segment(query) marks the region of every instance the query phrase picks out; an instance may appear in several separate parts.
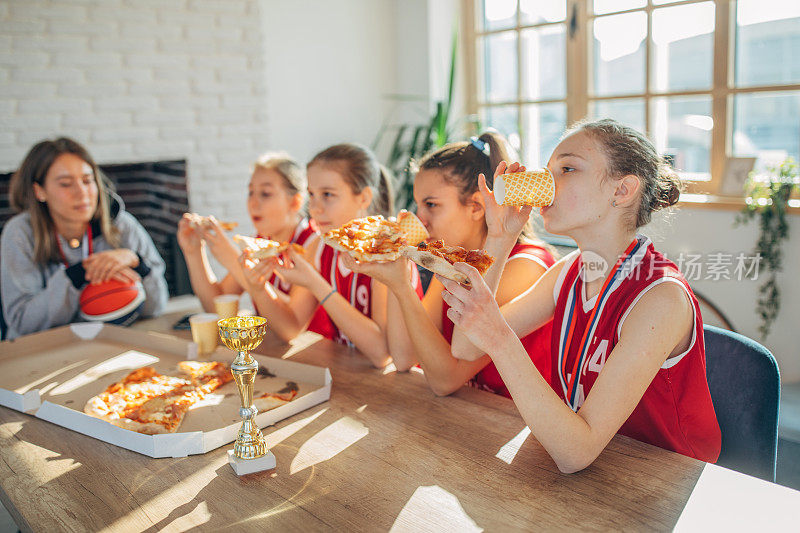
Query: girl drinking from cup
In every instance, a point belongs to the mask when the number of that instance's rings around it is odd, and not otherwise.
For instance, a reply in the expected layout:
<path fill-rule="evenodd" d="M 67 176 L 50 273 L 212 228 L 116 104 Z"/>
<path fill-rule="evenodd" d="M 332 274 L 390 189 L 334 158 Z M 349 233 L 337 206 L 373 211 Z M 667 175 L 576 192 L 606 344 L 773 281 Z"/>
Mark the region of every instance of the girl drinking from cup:
<path fill-rule="evenodd" d="M 293 291 L 290 303 L 280 300 L 271 301 L 268 308 L 260 309 L 268 319 L 284 321 L 294 335 L 307 328 L 339 343 L 356 347 L 375 366 L 381 368 L 393 359 L 398 368 L 409 368 L 414 362 L 396 300 L 388 292 L 385 285 L 347 267 L 340 252 L 326 244 L 320 243 L 301 254 L 290 248 L 282 259 L 261 260 L 253 269 L 265 277 L 275 272 L 283 280 L 303 290 Z M 327 148 L 315 156 L 307 166 L 309 205 L 309 213 L 322 234 L 352 220 L 375 214 L 390 216 L 393 210 L 390 176 L 367 148 L 354 144 L 341 144 Z M 422 288 L 417 271 L 406 263 L 405 275 L 410 279 L 418 298 L 422 297 Z"/>
<path fill-rule="evenodd" d="M 488 230 L 484 200 L 478 189 L 478 176 L 493 176 L 496 168 L 503 172 L 509 151 L 506 140 L 498 133 L 488 132 L 470 141 L 449 144 L 423 157 L 414 181 L 414 197 L 418 207 L 417 215 L 429 231 L 432 239 L 442 239 L 446 245 L 474 249 L 483 249 Z M 447 301 L 443 299 L 443 286 L 437 279 L 433 279 L 421 303 L 404 275 L 404 261 L 381 264 L 356 263 L 350 259 L 353 268 L 373 276 L 387 285 L 398 300 L 415 354 L 433 392 L 439 395 L 451 394 L 466 383 L 508 397 L 509 391 L 488 355 L 469 362 L 452 357 L 450 344 L 454 325 L 449 317 Z M 510 250 L 504 250 L 505 270 L 500 281 L 497 300 L 501 305 L 511 301 L 532 286 L 554 261 L 549 249 L 525 235 L 520 235 Z M 549 374 L 550 356 L 550 324 L 545 324 L 521 340 L 541 373 Z M 509 171 L 525 169 L 515 165 Z"/>
<path fill-rule="evenodd" d="M 444 279 L 444 299 L 451 307 L 447 314 L 456 325 L 452 354 L 466 361 L 490 355 L 526 423 L 563 472 L 575 472 L 592 464 L 616 432 L 711 463 L 720 453 L 721 438 L 706 379 L 703 326 L 698 303 L 685 277 L 636 230 L 649 222 L 653 212 L 678 202 L 679 184 L 645 136 L 610 119 L 577 124 L 553 151 L 548 165 L 555 178 L 555 199 L 552 205 L 541 209 L 545 230 L 574 238 L 579 248 L 549 269 L 528 292 L 499 308 L 493 296 L 508 254 L 526 221 L 531 208 L 500 207 L 483 181 L 481 185 L 488 221 L 487 250 L 498 258 L 483 277 L 466 264 L 455 265 L 472 281 L 470 290 Z M 553 319 L 551 389 L 547 378 L 532 363 L 519 338 Z M 597 263 L 607 266 L 598 276 Z"/>

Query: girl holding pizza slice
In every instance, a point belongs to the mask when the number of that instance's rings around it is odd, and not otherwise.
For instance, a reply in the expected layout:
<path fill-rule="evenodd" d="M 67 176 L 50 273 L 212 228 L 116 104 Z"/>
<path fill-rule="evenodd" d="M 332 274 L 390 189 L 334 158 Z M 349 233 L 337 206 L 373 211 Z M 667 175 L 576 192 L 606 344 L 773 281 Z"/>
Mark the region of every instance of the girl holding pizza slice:
<path fill-rule="evenodd" d="M 412 351 L 406 335 L 396 299 L 389 294 L 385 286 L 366 275 L 350 270 L 343 262 L 341 253 L 328 244 L 321 243 L 302 254 L 291 248 L 279 259 L 260 260 L 259 267 L 273 269 L 284 280 L 298 287 L 297 298 L 293 297 L 290 305 L 282 301 L 273 301 L 269 309 L 260 309 L 273 323 L 277 319 L 283 320 L 294 335 L 307 328 L 339 343 L 355 346 L 375 367 L 382 368 L 393 359 L 398 368 L 407 368 L 413 365 Z M 327 148 L 315 156 L 307 166 L 309 202 L 309 212 L 322 234 L 352 220 L 375 214 L 389 216 L 394 212 L 389 174 L 366 147 L 354 144 L 341 144 Z M 418 298 L 422 298 L 422 287 L 416 268 L 404 270 L 405 279 L 410 279 Z"/>
<path fill-rule="evenodd" d="M 721 438 L 706 379 L 703 326 L 698 303 L 683 275 L 636 230 L 650 221 L 653 212 L 678 202 L 679 184 L 645 136 L 610 119 L 577 124 L 554 150 L 548 165 L 555 178 L 556 193 L 553 205 L 541 209 L 545 230 L 572 237 L 580 248 L 554 264 L 528 292 L 499 308 L 493 296 L 505 262 L 498 259 L 482 277 L 469 265 L 456 265 L 472 282 L 470 291 L 445 279 L 444 299 L 451 307 L 447 314 L 456 325 L 452 353 L 466 362 L 489 353 L 526 423 L 563 472 L 575 472 L 593 463 L 616 432 L 711 463 L 719 456 Z M 489 230 L 485 247 L 497 257 L 505 258 L 527 220 L 530 208 L 499 207 L 483 181 L 480 188 L 486 205 Z M 532 363 L 519 338 L 553 319 L 552 384 Z M 608 265 L 603 273 L 595 276 L 597 263 Z"/>
<path fill-rule="evenodd" d="M 505 139 L 497 133 L 488 132 L 469 142 L 460 142 L 449 144 L 423 157 L 414 181 L 414 197 L 418 207 L 417 214 L 430 233 L 432 239 L 442 239 L 446 245 L 462 247 L 471 250 L 483 248 L 488 230 L 484 200 L 478 189 L 478 175 L 493 176 L 496 168 L 501 174 L 506 168 L 504 161 L 509 153 Z M 454 326 L 448 314 L 448 302 L 443 299 L 443 285 L 436 278 L 432 281 L 421 304 L 416 298 L 404 274 L 403 262 L 377 264 L 371 263 L 356 263 L 350 260 L 352 267 L 383 281 L 391 290 L 400 303 L 405 323 L 419 363 L 433 392 L 439 395 L 450 395 L 466 383 L 502 395 L 511 397 L 501 377 L 488 355 L 469 361 L 452 357 L 450 344 Z M 521 234 L 510 250 L 504 250 L 505 267 L 497 294 L 497 301 L 502 305 L 516 298 L 530 287 L 555 261 L 545 246 Z M 550 324 L 543 324 L 541 328 L 526 335 L 522 341 L 539 371 L 546 375 L 550 373 Z M 515 164 L 508 171 L 525 170 Z"/>
<path fill-rule="evenodd" d="M 192 223 L 192 215 L 186 214 L 179 223 L 178 241 L 186 260 L 193 292 L 197 295 L 206 311 L 214 311 L 213 297 L 223 294 L 240 294 L 246 290 L 250 293 L 257 308 L 268 307 L 267 299 L 290 299 L 291 287 L 265 268 L 256 268 L 240 259 L 241 251 L 228 237 L 219 222 L 212 217 L 207 217 L 207 223 L 198 227 Z M 282 242 L 290 242 L 305 246 L 317 239 L 318 235 L 313 226 L 303 213 L 305 200 L 306 180 L 302 167 L 284 153 L 266 153 L 256 161 L 248 187 L 247 208 L 258 236 Z M 217 281 L 208 262 L 207 249 L 229 272 L 222 280 Z M 285 330 L 278 320 L 270 325 L 280 336 Z"/>

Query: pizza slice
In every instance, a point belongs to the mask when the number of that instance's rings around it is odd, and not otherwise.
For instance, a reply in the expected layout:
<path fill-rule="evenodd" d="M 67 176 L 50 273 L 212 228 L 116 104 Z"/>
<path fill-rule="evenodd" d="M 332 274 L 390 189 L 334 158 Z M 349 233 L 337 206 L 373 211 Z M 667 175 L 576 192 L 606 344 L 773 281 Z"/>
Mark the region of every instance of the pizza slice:
<path fill-rule="evenodd" d="M 140 433 L 152 435 L 156 434 L 175 433 L 181 424 L 186 414 L 193 404 L 202 399 L 204 394 L 200 388 L 193 385 L 187 385 L 163 395 L 158 396 L 147 401 L 135 409 L 131 410 L 123 417 L 109 421 L 114 425 Z"/>
<path fill-rule="evenodd" d="M 232 238 L 250 258 L 259 260 L 278 256 L 286 251 L 290 248 L 301 254 L 305 254 L 305 250 L 301 245 L 286 242 L 282 243 L 268 239 L 240 235 L 236 235 Z"/>
<path fill-rule="evenodd" d="M 495 259 L 483 250 L 467 250 L 458 246 L 446 246 L 441 239 L 429 243 L 423 242 L 416 246 L 405 246 L 402 251 L 404 255 L 419 265 L 437 274 L 465 285 L 469 285 L 469 280 L 467 276 L 454 268 L 454 263 L 463 262 L 475 267 L 483 276 Z"/>
<path fill-rule="evenodd" d="M 118 382 L 112 384 L 104 391 L 88 400 L 84 408 L 84 413 L 109 421 L 118 420 L 139 407 L 149 400 L 187 386 L 192 387 L 191 381 L 181 378 L 161 375 L 151 367 L 143 367 L 132 372 Z"/>
<path fill-rule="evenodd" d="M 227 383 L 234 379 L 228 366 L 220 362 L 182 361 L 178 363 L 179 370 L 188 375 L 193 384 L 205 394 L 212 392 Z"/>
<path fill-rule="evenodd" d="M 208 227 L 210 223 L 209 217 L 203 216 L 196 213 L 186 213 L 185 215 L 189 220 L 190 224 L 193 228 L 198 229 L 204 227 Z M 230 231 L 234 229 L 239 225 L 235 222 L 217 221 L 220 226 L 226 231 Z"/>
<path fill-rule="evenodd" d="M 288 382 L 286 387 L 275 393 L 265 393 L 260 395 L 253 400 L 255 406 L 261 413 L 276 408 L 289 402 L 297 396 L 298 392 L 298 387 L 296 383 L 292 382 Z"/>
<path fill-rule="evenodd" d="M 340 227 L 332 230 L 322 236 L 322 241 L 335 249 L 349 254 L 359 261 L 393 261 L 400 257 L 400 249 L 407 244 L 406 240 L 397 221 L 387 219 L 380 215 L 376 215 L 352 220 Z"/>

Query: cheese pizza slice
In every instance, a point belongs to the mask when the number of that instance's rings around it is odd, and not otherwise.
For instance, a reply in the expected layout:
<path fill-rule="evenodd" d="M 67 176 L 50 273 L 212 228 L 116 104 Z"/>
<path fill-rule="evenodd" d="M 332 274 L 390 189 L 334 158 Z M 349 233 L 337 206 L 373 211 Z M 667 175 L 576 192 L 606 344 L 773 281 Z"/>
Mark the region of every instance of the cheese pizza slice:
<path fill-rule="evenodd" d="M 304 248 L 296 243 L 290 243 L 286 242 L 282 243 L 268 239 L 238 235 L 234 235 L 233 239 L 248 256 L 253 259 L 265 259 L 278 256 L 290 248 L 301 254 L 305 253 Z"/>
<path fill-rule="evenodd" d="M 322 236 L 323 242 L 338 250 L 349 254 L 359 261 L 393 261 L 400 257 L 400 249 L 407 244 L 406 240 L 397 221 L 389 220 L 380 215 L 376 215 L 352 220 L 340 227 L 332 230 Z"/>
<path fill-rule="evenodd" d="M 200 215 L 196 213 L 186 213 L 184 217 L 188 218 L 191 226 L 196 229 L 210 226 L 210 221 L 209 217 Z M 230 231 L 234 229 L 239 225 L 235 222 L 217 221 L 220 226 L 226 231 Z"/>

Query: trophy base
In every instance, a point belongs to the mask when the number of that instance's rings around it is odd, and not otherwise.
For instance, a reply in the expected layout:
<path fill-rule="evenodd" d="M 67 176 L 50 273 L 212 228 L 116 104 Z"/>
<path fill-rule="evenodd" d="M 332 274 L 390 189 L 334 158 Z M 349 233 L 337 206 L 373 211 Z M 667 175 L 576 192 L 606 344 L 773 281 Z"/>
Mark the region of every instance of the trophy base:
<path fill-rule="evenodd" d="M 274 469 L 276 465 L 276 459 L 273 453 L 269 450 L 264 456 L 253 459 L 242 459 L 235 456 L 233 450 L 228 450 L 228 461 L 238 476 L 245 475 L 266 470 Z"/>

